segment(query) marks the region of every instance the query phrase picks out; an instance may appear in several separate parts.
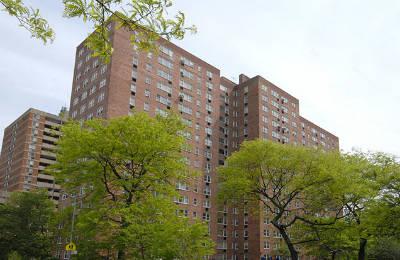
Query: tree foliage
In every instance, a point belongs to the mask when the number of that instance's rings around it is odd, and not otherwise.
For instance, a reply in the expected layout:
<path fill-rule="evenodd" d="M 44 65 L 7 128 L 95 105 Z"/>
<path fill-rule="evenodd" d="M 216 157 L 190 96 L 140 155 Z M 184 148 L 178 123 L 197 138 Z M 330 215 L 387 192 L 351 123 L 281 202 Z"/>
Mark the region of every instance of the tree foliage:
<path fill-rule="evenodd" d="M 242 201 L 248 205 L 267 212 L 274 227 L 278 230 L 287 246 L 292 259 L 297 259 L 300 246 L 304 254 L 325 258 L 346 257 L 366 259 L 368 251 L 367 243 L 371 244 L 370 255 L 377 254 L 380 240 L 395 239 L 387 248 L 385 252 L 393 252 L 394 245 L 399 241 L 400 193 L 400 165 L 394 156 L 381 153 L 365 153 L 359 152 L 345 153 L 320 151 L 316 149 L 283 145 L 262 140 L 243 142 L 239 151 L 229 157 L 225 166 L 219 168 L 221 182 L 219 193 L 220 199 L 226 203 L 237 203 Z"/>
<path fill-rule="evenodd" d="M 51 252 L 53 239 L 53 233 L 55 208 L 55 204 L 48 198 L 46 192 L 18 192 L 12 193 L 8 201 L 4 204 L 0 204 L 0 259 L 7 259 L 8 256 L 14 255 L 18 255 L 25 259 L 37 258 L 40 259 L 47 259 L 51 257 Z"/>
<path fill-rule="evenodd" d="M 63 0 L 64 10 L 64 16 L 67 18 L 80 18 L 83 22 L 88 23 L 92 26 L 93 33 L 90 34 L 85 44 L 93 51 L 93 55 L 102 57 L 104 61 L 108 61 L 112 52 L 109 23 L 113 21 L 116 22 L 118 27 L 123 27 L 133 32 L 131 39 L 131 43 L 142 49 L 148 50 L 155 48 L 155 42 L 160 36 L 169 39 L 182 39 L 187 31 L 196 32 L 195 26 L 185 26 L 185 15 L 180 11 L 173 17 L 168 14 L 168 10 L 172 5 L 172 0 L 130 0 L 126 1 L 116 0 Z M 53 41 L 55 34 L 53 30 L 45 19 L 41 17 L 39 10 L 26 6 L 22 0 L 0 0 L 0 4 L 4 6 L 8 14 L 17 18 L 21 26 L 25 28 L 31 33 L 32 37 L 40 39 L 45 43 L 49 41 Z"/>
<path fill-rule="evenodd" d="M 49 41 L 51 42 L 55 39 L 55 34 L 53 30 L 49 25 L 47 21 L 40 15 L 39 9 L 35 9 L 31 7 L 25 5 L 22 0 L 0 0 L 0 4 L 5 8 L 3 10 L 7 12 L 10 15 L 15 17 L 18 21 L 20 26 L 24 28 L 30 32 L 32 37 L 39 39 L 45 43 Z"/>
<path fill-rule="evenodd" d="M 358 259 L 367 259 L 368 244 L 375 248 L 372 252 L 376 252 L 376 246 L 380 244 L 379 241 L 389 238 L 399 238 L 398 220 L 400 215 L 398 202 L 400 174 L 400 165 L 393 156 L 382 153 L 371 153 L 353 152 L 341 155 L 341 164 L 340 171 L 335 173 L 341 176 L 341 180 L 340 185 L 335 188 L 335 192 L 331 194 L 331 199 L 338 205 L 342 205 L 344 218 L 340 219 L 333 227 L 315 227 L 309 228 L 307 233 L 309 237 L 313 237 L 313 243 L 308 244 L 307 248 L 317 252 L 319 250 L 327 252 L 332 256 L 347 255 L 357 255 Z"/>
<path fill-rule="evenodd" d="M 218 170 L 221 177 L 220 196 L 223 201 L 239 201 L 245 199 L 249 205 L 257 205 L 262 204 L 272 216 L 271 223 L 281 234 L 290 252 L 292 259 L 297 259 L 298 253 L 295 247 L 295 242 L 288 232 L 290 228 L 300 222 L 309 225 L 332 225 L 336 219 L 340 218 L 342 208 L 331 201 L 329 194 L 335 191 L 333 187 L 338 181 L 332 174 L 339 166 L 339 155 L 335 153 L 325 153 L 321 151 L 302 147 L 286 146 L 262 140 L 244 142 L 239 151 L 231 155 L 227 160 L 226 165 Z"/>
<path fill-rule="evenodd" d="M 212 252 L 212 244 L 205 224 L 195 221 L 191 222 L 185 217 L 181 215 L 173 202 L 173 196 L 180 196 L 175 190 L 175 181 L 189 181 L 197 175 L 187 168 L 181 152 L 186 140 L 182 136 L 184 125 L 179 117 L 172 115 L 165 117 L 158 116 L 153 118 L 144 113 L 134 113 L 133 115 L 109 120 L 94 119 L 81 124 L 77 122 L 68 123 L 62 128 L 63 134 L 58 144 L 57 164 L 53 166 L 52 171 L 68 193 L 75 193 L 80 189 L 79 206 L 77 220 L 77 230 L 79 253 L 81 259 L 91 258 L 88 254 L 117 256 L 119 260 L 124 258 L 133 259 L 199 259 Z"/>

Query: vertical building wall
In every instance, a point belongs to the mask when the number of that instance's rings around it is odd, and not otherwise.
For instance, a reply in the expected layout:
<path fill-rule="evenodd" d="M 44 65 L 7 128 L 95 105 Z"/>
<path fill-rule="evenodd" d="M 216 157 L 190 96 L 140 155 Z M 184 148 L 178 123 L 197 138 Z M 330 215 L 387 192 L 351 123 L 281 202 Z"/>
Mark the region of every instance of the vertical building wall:
<path fill-rule="evenodd" d="M 0 191 L 6 192 L 21 191 L 29 191 L 36 188 L 46 188 L 50 196 L 56 201 L 59 199 L 59 193 L 60 187 L 54 181 L 54 177 L 46 174 L 43 169 L 55 162 L 56 158 L 54 151 L 56 142 L 60 136 L 59 127 L 63 121 L 57 116 L 34 109 L 30 109 L 5 129 L 0 160 Z"/>
<path fill-rule="evenodd" d="M 238 150 L 244 140 L 262 139 L 275 141 L 284 144 L 318 146 L 327 150 L 338 149 L 338 138 L 307 120 L 299 115 L 299 100 L 260 76 L 250 78 L 242 74 L 239 77 L 239 85 L 222 78 L 221 84 L 230 85 L 229 100 L 230 112 L 228 117 L 229 125 L 224 131 L 230 132 L 227 139 L 229 144 L 228 155 Z M 230 209 L 226 205 L 223 211 L 219 212 L 218 219 L 218 234 L 225 234 L 223 240 L 219 238 L 217 259 L 259 259 L 262 255 L 267 257 L 279 255 L 279 249 L 283 242 L 278 231 L 269 223 L 273 216 L 262 204 L 258 212 L 248 212 L 246 205 L 240 203 L 236 206 L 232 204 Z"/>
<path fill-rule="evenodd" d="M 90 56 L 90 51 L 84 46 L 84 42 L 78 46 L 77 51 L 71 99 L 70 116 L 77 120 L 86 120 L 94 117 L 111 118 L 130 114 L 132 110 L 146 112 L 152 116 L 172 111 L 180 114 L 188 126 L 186 137 L 192 148 L 183 153 L 190 167 L 203 172 L 202 176 L 192 183 L 176 183 L 181 195 L 175 202 L 180 205 L 182 213 L 193 218 L 201 218 L 209 223 L 211 236 L 216 243 L 217 253 L 211 259 L 258 259 L 262 256 L 276 255 L 282 240 L 269 222 L 271 215 L 262 206 L 257 213 L 249 212 L 243 204 L 229 207 L 216 204 L 217 185 L 216 166 L 223 165 L 227 156 L 238 150 L 242 141 L 260 138 L 293 145 L 320 146 L 327 150 L 338 149 L 338 138 L 307 120 L 299 116 L 299 100 L 260 76 L 250 78 L 245 75 L 240 75 L 238 84 L 220 76 L 220 71 L 192 54 L 163 39 L 158 40 L 159 51 L 152 53 L 139 51 L 130 45 L 129 38 L 132 32 L 122 29 L 116 30 L 112 29 L 111 36 L 114 51 L 109 64 L 103 64 L 97 59 Z"/>
<path fill-rule="evenodd" d="M 202 172 L 202 176 L 192 183 L 178 183 L 176 188 L 180 191 L 182 198 L 177 198 L 176 203 L 180 205 L 183 214 L 195 218 L 201 218 L 209 223 L 212 238 L 216 240 L 216 199 L 215 201 L 217 179 L 215 169 L 218 164 L 218 140 L 219 122 L 220 74 L 219 70 L 193 55 L 166 40 L 160 39 L 159 44 L 161 50 L 157 53 L 151 53 L 135 50 L 130 44 L 129 39 L 132 32 L 123 29 L 112 31 L 113 55 L 109 64 L 101 65 L 98 59 L 90 57 L 90 53 L 83 43 L 77 48 L 74 83 L 72 89 L 70 115 L 77 120 L 86 120 L 94 117 L 113 118 L 130 114 L 132 110 L 146 112 L 152 116 L 158 114 L 162 115 L 170 111 L 179 113 L 188 126 L 185 136 L 192 149 L 183 153 L 189 166 Z"/>

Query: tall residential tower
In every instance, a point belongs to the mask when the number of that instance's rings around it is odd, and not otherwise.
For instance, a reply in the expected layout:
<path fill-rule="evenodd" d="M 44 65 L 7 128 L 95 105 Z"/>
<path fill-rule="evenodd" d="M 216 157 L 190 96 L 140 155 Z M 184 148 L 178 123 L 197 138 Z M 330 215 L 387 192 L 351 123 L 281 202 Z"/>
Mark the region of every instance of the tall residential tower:
<path fill-rule="evenodd" d="M 0 159 L 0 191 L 5 198 L 8 192 L 19 191 L 29 191 L 36 188 L 43 188 L 47 189 L 49 196 L 58 202 L 60 192 L 60 186 L 55 184 L 54 177 L 44 172 L 45 167 L 54 163 L 56 159 L 55 151 L 56 143 L 60 135 L 59 129 L 63 121 L 62 117 L 31 108 L 24 113 L 4 130 L 4 134 Z"/>
<path fill-rule="evenodd" d="M 83 41 L 77 48 L 70 107 L 70 118 L 77 120 L 88 120 L 95 117 L 108 118 L 129 115 L 132 110 L 146 112 L 150 115 L 164 114 L 171 110 L 179 113 L 188 126 L 187 139 L 193 150 L 183 152 L 190 166 L 204 173 L 194 184 L 178 183 L 177 188 L 183 196 L 175 202 L 180 204 L 182 212 L 189 217 L 202 219 L 208 222 L 211 235 L 217 246 L 217 254 L 211 259 L 258 259 L 262 256 L 275 255 L 274 250 L 280 239 L 275 229 L 260 215 L 255 216 L 244 210 L 234 208 L 218 207 L 216 203 L 217 184 L 216 167 L 224 164 L 226 157 L 239 148 L 241 141 L 261 138 L 294 145 L 318 146 L 327 150 L 338 149 L 339 142 L 337 137 L 300 116 L 299 111 L 299 100 L 260 76 L 250 78 L 241 74 L 238 84 L 220 76 L 220 70 L 170 42 L 160 38 L 158 44 L 160 50 L 156 53 L 138 51 L 130 45 L 130 31 L 123 29 L 117 29 L 111 24 L 111 40 L 114 51 L 109 64 L 102 64 L 100 60 L 92 56 Z"/>

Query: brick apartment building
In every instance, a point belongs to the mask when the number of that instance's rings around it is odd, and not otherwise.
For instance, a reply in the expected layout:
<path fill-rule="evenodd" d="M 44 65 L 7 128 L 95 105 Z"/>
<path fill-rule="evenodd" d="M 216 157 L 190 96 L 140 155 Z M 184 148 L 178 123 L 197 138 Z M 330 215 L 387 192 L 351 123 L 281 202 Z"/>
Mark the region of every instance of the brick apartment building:
<path fill-rule="evenodd" d="M 59 116 L 30 108 L 4 130 L 4 134 L 0 159 L 0 191 L 3 202 L 7 197 L 7 193 L 15 191 L 29 191 L 36 188 L 43 188 L 47 189 L 49 196 L 58 202 L 60 194 L 60 186 L 55 184 L 53 176 L 49 175 L 44 172 L 45 167 L 54 163 L 56 159 L 54 151 L 56 142 L 60 135 L 59 128 L 64 120 Z"/>
<path fill-rule="evenodd" d="M 263 256 L 275 255 L 281 239 L 268 220 L 268 214 L 252 215 L 243 208 L 228 208 L 216 204 L 217 184 L 216 167 L 224 164 L 226 157 L 239 148 L 241 141 L 261 138 L 294 145 L 318 146 L 327 150 L 339 148 L 338 138 L 299 115 L 299 100 L 260 76 L 249 78 L 241 73 L 238 84 L 220 75 L 220 70 L 170 42 L 163 39 L 159 39 L 159 51 L 155 53 L 146 53 L 137 50 L 130 45 L 130 32 L 123 29 L 115 30 L 111 24 L 111 39 L 114 51 L 110 63 L 104 64 L 98 59 L 93 57 L 83 42 L 77 47 L 70 105 L 69 116 L 75 120 L 88 120 L 95 117 L 111 118 L 130 114 L 132 110 L 145 111 L 151 115 L 162 114 L 172 111 L 179 113 L 188 126 L 187 140 L 193 149 L 183 152 L 190 166 L 204 173 L 194 184 L 177 183 L 177 188 L 183 196 L 176 201 L 185 215 L 207 221 L 212 239 L 216 242 L 217 254 L 209 259 L 222 260 L 228 259 L 247 260 L 256 260 Z M 43 167 L 52 163 L 55 159 L 53 152 L 56 137 L 49 129 L 58 128 L 61 123 L 60 117 L 31 109 L 5 129 L 2 152 L 0 162 L 0 190 L 29 190 L 34 187 L 47 187 L 58 200 L 59 188 L 51 177 L 42 173 Z"/>
<path fill-rule="evenodd" d="M 111 31 L 111 39 L 114 51 L 110 63 L 105 65 L 95 58 L 91 57 L 90 52 L 82 43 L 77 47 L 74 76 L 70 108 L 70 116 L 77 120 L 85 120 L 95 117 L 110 118 L 129 114 L 132 110 L 145 111 L 152 115 L 174 111 L 179 112 L 188 126 L 189 132 L 187 138 L 193 149 L 183 153 L 191 166 L 204 172 L 196 184 L 177 184 L 177 189 L 181 190 L 182 198 L 178 202 L 186 216 L 201 218 L 208 222 L 211 236 L 217 244 L 217 253 L 213 259 L 258 259 L 262 256 L 271 256 L 279 246 L 278 232 L 266 221 L 264 216 L 251 216 L 243 209 L 220 207 L 216 206 L 217 180 L 215 168 L 223 164 L 226 157 L 239 148 L 240 143 L 247 139 L 261 138 L 275 141 L 285 144 L 320 146 L 327 150 L 338 149 L 338 138 L 314 124 L 299 115 L 299 100 L 260 76 L 250 78 L 241 74 L 238 84 L 220 76 L 220 70 L 170 42 L 160 38 L 158 53 L 147 53 L 138 51 L 130 45 L 129 38 L 131 32 L 122 29 Z"/>
<path fill-rule="evenodd" d="M 220 147 L 219 151 L 220 163 L 223 163 L 224 157 L 237 150 L 243 141 L 260 138 L 287 144 L 321 147 L 326 150 L 339 149 L 339 142 L 338 138 L 309 121 L 299 115 L 299 100 L 260 76 L 250 78 L 242 74 L 239 77 L 239 85 L 223 77 L 220 82 L 220 88 L 226 94 L 220 96 L 225 98 L 220 107 L 221 114 L 220 123 Z M 220 207 L 217 214 L 217 248 L 219 252 L 216 259 L 259 259 L 263 256 L 267 257 L 279 255 L 279 250 L 283 242 L 278 231 L 272 225 L 269 220 L 273 218 L 271 214 L 262 208 L 257 214 L 250 214 L 242 205 L 234 208 Z"/>

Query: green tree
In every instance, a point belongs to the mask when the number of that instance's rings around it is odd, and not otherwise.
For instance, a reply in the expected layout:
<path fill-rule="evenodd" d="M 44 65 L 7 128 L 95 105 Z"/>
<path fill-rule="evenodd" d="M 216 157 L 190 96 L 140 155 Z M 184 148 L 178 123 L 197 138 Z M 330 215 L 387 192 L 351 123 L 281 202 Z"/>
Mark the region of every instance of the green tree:
<path fill-rule="evenodd" d="M 53 239 L 53 235 L 55 204 L 48 198 L 46 192 L 18 192 L 12 193 L 9 199 L 5 204 L 0 204 L 0 259 L 6 259 L 10 255 L 18 255 L 25 259 L 35 258 L 46 259 L 51 258 L 51 252 Z"/>
<path fill-rule="evenodd" d="M 331 199 L 338 205 L 342 205 L 344 218 L 331 227 L 327 228 L 323 227 L 313 227 L 308 235 L 314 238 L 309 241 L 314 242 L 306 246 L 312 248 L 318 250 L 325 248 L 332 253 L 339 252 L 357 252 L 359 260 L 367 258 L 367 244 L 369 240 L 376 245 L 379 240 L 386 237 L 395 237 L 399 235 L 398 221 L 400 210 L 398 202 L 399 187 L 400 179 L 400 168 L 394 157 L 383 153 L 371 153 L 353 152 L 341 155 L 341 165 L 340 170 L 336 174 L 342 175 L 340 185 L 335 188 L 335 192 L 330 193 Z"/>
<path fill-rule="evenodd" d="M 307 242 L 303 244 L 306 254 L 309 255 L 325 258 L 335 259 L 339 257 L 352 256 L 357 252 L 358 246 L 358 242 L 354 234 L 357 230 L 349 223 L 343 219 L 339 219 L 332 225 L 321 226 L 311 225 L 301 225 L 296 232 L 295 237 L 302 237 Z"/>
<path fill-rule="evenodd" d="M 400 259 L 400 241 L 395 237 L 380 237 L 380 238 L 372 242 L 370 247 L 368 249 L 368 259 L 387 260 L 391 260 Z"/>
<path fill-rule="evenodd" d="M 156 40 L 161 36 L 169 39 L 182 39 L 187 31 L 196 32 L 195 26 L 185 27 L 185 16 L 180 10 L 174 18 L 168 15 L 168 8 L 172 6 L 172 0 L 131 0 L 127 1 L 115 0 L 63 0 L 64 8 L 64 16 L 68 18 L 81 18 L 85 23 L 89 23 L 93 28 L 93 32 L 86 41 L 86 45 L 93 50 L 93 55 L 102 57 L 107 62 L 112 52 L 109 35 L 110 29 L 108 26 L 109 22 L 114 21 L 120 26 L 137 33 L 131 35 L 131 43 L 144 50 L 154 49 Z M 32 37 L 37 38 L 46 43 L 54 40 L 55 34 L 53 30 L 45 19 L 40 14 L 39 10 L 25 5 L 24 0 L 0 0 L 0 4 L 8 14 L 18 19 L 19 25 L 25 28 L 31 33 Z"/>
<path fill-rule="evenodd" d="M 280 233 L 288 248 L 292 259 L 298 259 L 298 252 L 295 247 L 295 243 L 300 243 L 303 241 L 296 241 L 289 233 L 291 227 L 299 223 L 304 223 L 308 225 L 332 225 L 336 219 L 341 218 L 342 209 L 329 200 L 329 194 L 334 191 L 335 185 L 339 185 L 340 180 L 335 179 L 335 172 L 339 166 L 340 158 L 339 153 L 327 153 L 314 149 L 284 145 L 262 140 L 244 142 L 239 151 L 231 155 L 227 160 L 226 166 L 219 168 L 221 179 L 219 194 L 222 201 L 235 201 L 246 200 L 249 205 L 256 205 L 257 209 L 261 203 L 270 213 L 272 218 L 271 223 Z"/>
<path fill-rule="evenodd" d="M 134 113 L 133 115 L 109 120 L 94 119 L 83 123 L 71 122 L 62 127 L 63 135 L 58 144 L 57 164 L 52 167 L 53 173 L 69 194 L 80 191 L 77 225 L 78 247 L 87 249 L 80 253 L 83 260 L 86 254 L 95 249 L 97 255 L 109 252 L 111 256 L 117 254 L 118 259 L 173 259 L 183 256 L 187 259 L 198 259 L 212 252 L 212 244 L 203 223 L 191 222 L 181 215 L 177 216 L 173 196 L 180 196 L 175 190 L 175 181 L 189 182 L 197 176 L 187 168 L 181 152 L 186 144 L 183 135 L 185 128 L 180 118 L 175 115 L 150 117 L 145 113 Z"/>

